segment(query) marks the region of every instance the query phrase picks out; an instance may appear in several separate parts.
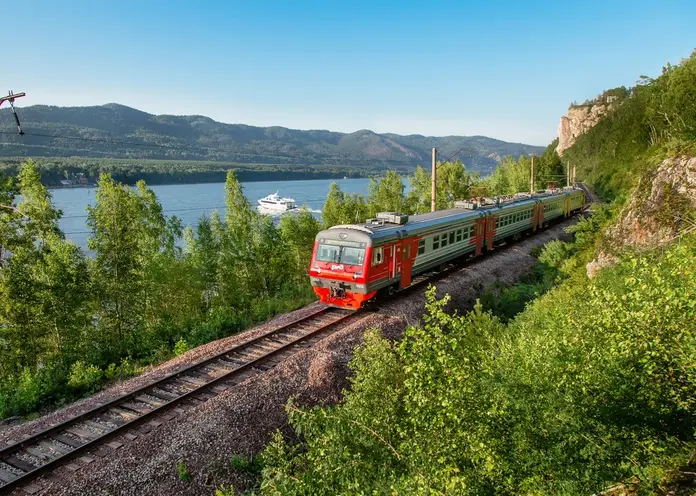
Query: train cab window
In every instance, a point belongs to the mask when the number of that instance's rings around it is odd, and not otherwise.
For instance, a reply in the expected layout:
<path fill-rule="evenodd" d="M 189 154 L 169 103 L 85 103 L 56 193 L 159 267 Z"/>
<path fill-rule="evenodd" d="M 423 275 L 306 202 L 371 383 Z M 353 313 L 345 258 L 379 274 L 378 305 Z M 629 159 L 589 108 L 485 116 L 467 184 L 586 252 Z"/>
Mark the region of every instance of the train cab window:
<path fill-rule="evenodd" d="M 439 249 L 439 235 L 437 235 L 433 237 L 433 250 Z"/>
<path fill-rule="evenodd" d="M 382 263 L 383 259 L 383 247 L 378 247 L 373 250 L 372 262 L 372 266 L 376 266 Z"/>
<path fill-rule="evenodd" d="M 343 246 L 340 259 L 340 262 L 349 265 L 363 265 L 364 261 L 364 256 L 365 250 L 359 248 L 347 247 Z"/>
<path fill-rule="evenodd" d="M 441 235 L 441 245 L 442 247 L 446 247 L 448 243 L 448 236 L 446 233 Z"/>
<path fill-rule="evenodd" d="M 419 241 L 418 248 L 418 255 L 424 254 L 425 252 L 425 241 L 426 240 L 422 239 Z"/>
<path fill-rule="evenodd" d="M 458 229 L 457 231 L 456 229 L 456 240 L 454 241 L 458 242 L 462 241 L 462 229 Z"/>
<path fill-rule="evenodd" d="M 453 231 L 449 233 L 449 244 L 453 244 L 455 241 L 455 232 Z"/>
<path fill-rule="evenodd" d="M 341 250 L 340 246 L 323 244 L 320 244 L 317 251 L 316 260 L 320 261 L 333 262 L 339 262 L 340 250 Z"/>

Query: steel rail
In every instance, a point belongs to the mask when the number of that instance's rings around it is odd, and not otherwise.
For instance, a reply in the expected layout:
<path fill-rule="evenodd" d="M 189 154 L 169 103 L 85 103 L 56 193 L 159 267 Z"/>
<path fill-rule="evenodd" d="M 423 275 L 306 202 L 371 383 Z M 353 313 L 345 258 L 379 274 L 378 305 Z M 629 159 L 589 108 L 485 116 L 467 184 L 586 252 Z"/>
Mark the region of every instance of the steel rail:
<path fill-rule="evenodd" d="M 0 461 L 25 473 L 0 486 L 0 494 L 6 494 L 84 453 L 95 448 L 111 438 L 121 435 L 129 429 L 151 420 L 159 414 L 175 406 L 183 403 L 219 384 L 229 380 L 267 361 L 274 356 L 324 332 L 358 313 L 354 312 L 345 313 L 336 308 L 326 307 L 288 323 L 182 369 L 101 405 L 73 417 L 59 424 L 50 427 L 28 438 L 0 450 Z M 133 411 L 133 416 L 139 416 L 123 422 L 115 428 L 96 436 L 79 446 L 72 446 L 72 450 L 48 461 L 32 470 L 24 470 L 6 459 L 43 440 L 50 440 L 55 436 L 62 436 L 61 432 L 86 420 L 97 417 L 110 409 L 132 400 L 138 401 L 137 397 L 163 385 L 170 384 L 178 378 L 234 353 L 248 349 L 272 336 L 292 331 L 303 324 L 310 324 L 325 316 L 337 314 L 337 319 L 324 324 L 320 323 L 318 328 L 307 332 L 285 343 L 273 342 L 279 345 L 271 350 L 236 366 L 227 372 L 176 397 L 169 400 L 145 413 L 137 412 L 123 405 L 122 408 Z"/>

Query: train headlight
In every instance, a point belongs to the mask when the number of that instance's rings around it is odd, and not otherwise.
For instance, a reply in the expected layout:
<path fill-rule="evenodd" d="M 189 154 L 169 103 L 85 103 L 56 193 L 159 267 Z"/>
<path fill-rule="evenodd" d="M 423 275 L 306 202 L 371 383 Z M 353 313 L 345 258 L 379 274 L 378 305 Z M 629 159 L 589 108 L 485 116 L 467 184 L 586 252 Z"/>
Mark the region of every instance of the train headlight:
<path fill-rule="evenodd" d="M 355 273 L 352 276 L 355 281 L 357 278 L 362 276 L 362 272 L 357 272 Z"/>
<path fill-rule="evenodd" d="M 317 274 L 321 274 L 321 269 L 317 266 L 313 266 L 312 268 Z"/>

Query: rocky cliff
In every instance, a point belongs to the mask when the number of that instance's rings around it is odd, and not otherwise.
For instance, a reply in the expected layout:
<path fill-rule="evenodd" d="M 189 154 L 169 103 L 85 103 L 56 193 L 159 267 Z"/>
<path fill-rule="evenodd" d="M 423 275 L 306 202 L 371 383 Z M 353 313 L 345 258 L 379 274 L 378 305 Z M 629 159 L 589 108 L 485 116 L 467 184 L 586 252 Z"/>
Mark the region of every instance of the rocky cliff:
<path fill-rule="evenodd" d="M 556 150 L 559 155 L 562 155 L 563 151 L 572 146 L 577 138 L 577 137 L 586 132 L 599 122 L 602 116 L 615 108 L 616 103 L 608 103 L 602 102 L 588 105 L 572 106 L 569 108 L 567 116 L 561 117 L 558 129 L 558 134 L 559 142 Z"/>
<path fill-rule="evenodd" d="M 611 244 L 617 247 L 625 246 L 653 248 L 667 244 L 686 229 L 694 229 L 696 225 L 692 215 L 696 210 L 696 157 L 683 156 L 676 158 L 670 158 L 662 161 L 656 169 L 644 175 L 632 195 L 628 204 L 622 211 L 616 224 L 607 231 L 607 237 Z"/>
<path fill-rule="evenodd" d="M 633 192 L 628 203 L 620 213 L 615 223 L 606 230 L 604 237 L 606 243 L 595 259 L 587 265 L 587 276 L 592 279 L 603 267 L 611 266 L 618 262 L 617 254 L 627 247 L 637 249 L 654 248 L 666 245 L 686 232 L 692 232 L 696 230 L 696 168 L 696 157 L 682 156 L 675 158 L 668 158 L 661 162 L 657 168 L 643 175 L 638 185 Z"/>

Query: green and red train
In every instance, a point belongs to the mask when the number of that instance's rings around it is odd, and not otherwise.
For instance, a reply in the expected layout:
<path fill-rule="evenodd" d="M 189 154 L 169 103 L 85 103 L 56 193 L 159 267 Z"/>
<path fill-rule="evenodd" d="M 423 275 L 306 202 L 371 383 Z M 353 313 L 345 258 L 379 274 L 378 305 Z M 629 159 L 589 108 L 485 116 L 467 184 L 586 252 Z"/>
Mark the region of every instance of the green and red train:
<path fill-rule="evenodd" d="M 424 214 L 409 216 L 384 211 L 363 224 L 338 225 L 317 233 L 309 274 L 313 289 L 324 304 L 357 310 L 377 295 L 380 290 L 391 292 L 408 287 L 415 276 L 464 256 L 478 256 L 500 244 L 540 230 L 556 219 L 569 217 L 584 209 L 586 202 L 584 190 L 575 188 L 565 188 L 532 195 L 517 195 L 511 198 L 483 199 L 479 201 L 459 202 L 457 207 Z"/>

